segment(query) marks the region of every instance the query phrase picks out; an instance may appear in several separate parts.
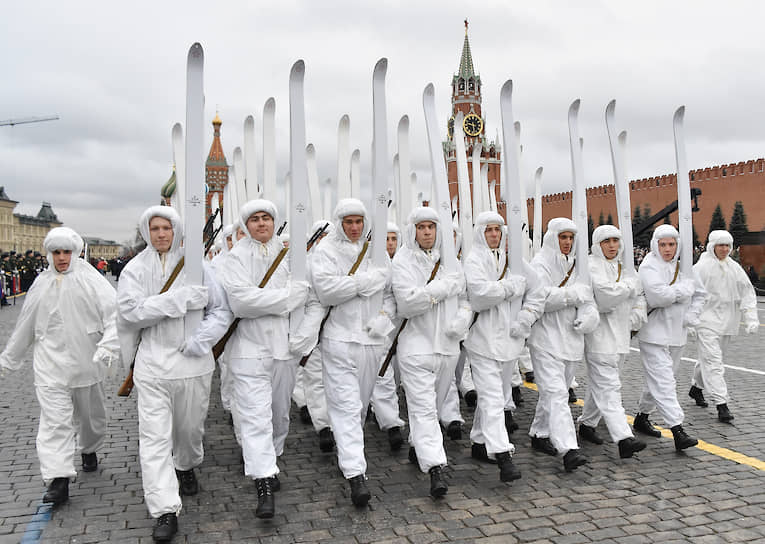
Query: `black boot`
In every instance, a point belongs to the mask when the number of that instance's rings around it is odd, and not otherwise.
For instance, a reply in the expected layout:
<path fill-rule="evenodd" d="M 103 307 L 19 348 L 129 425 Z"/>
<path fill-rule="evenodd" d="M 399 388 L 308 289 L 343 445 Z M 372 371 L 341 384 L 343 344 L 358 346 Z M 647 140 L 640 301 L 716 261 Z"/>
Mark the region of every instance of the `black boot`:
<path fill-rule="evenodd" d="M 418 461 L 415 448 L 412 446 L 410 446 L 408 454 L 408 458 L 411 463 L 417 465 L 418 465 Z"/>
<path fill-rule="evenodd" d="M 309 425 L 312 423 L 312 419 L 308 409 L 307 406 L 302 406 L 299 411 L 299 415 L 300 419 L 303 424 Z"/>
<path fill-rule="evenodd" d="M 280 481 L 277 474 L 273 476 L 268 478 L 270 481 L 271 489 L 273 493 L 280 491 L 281 487 Z"/>
<path fill-rule="evenodd" d="M 564 468 L 566 472 L 571 472 L 580 466 L 588 463 L 588 459 L 580 453 L 578 449 L 570 449 L 564 456 L 563 460 L 564 464 Z"/>
<path fill-rule="evenodd" d="M 552 456 L 557 456 L 558 452 L 557 450 L 553 445 L 549 437 L 542 437 L 532 436 L 531 439 L 531 444 L 533 449 L 542 453 Z"/>
<path fill-rule="evenodd" d="M 698 445 L 698 440 L 689 436 L 683 429 L 681 425 L 677 425 L 671 428 L 674 439 L 676 450 L 679 451 Z"/>
<path fill-rule="evenodd" d="M 504 410 L 505 422 L 505 426 L 508 434 L 512 434 L 514 431 L 519 429 L 518 423 L 514 420 L 512 412 L 509 410 Z"/>
<path fill-rule="evenodd" d="M 635 417 L 633 422 L 633 426 L 634 430 L 640 433 L 657 438 L 661 437 L 661 432 L 652 425 L 648 418 L 648 414 L 644 413 L 638 413 Z"/>
<path fill-rule="evenodd" d="M 82 470 L 85 472 L 92 472 L 97 470 L 98 466 L 98 461 L 96 453 L 92 451 L 92 453 L 81 453 L 82 463 Z"/>
<path fill-rule="evenodd" d="M 509 452 L 503 452 L 495 454 L 496 461 L 500 471 L 500 481 L 505 482 L 513 481 L 521 478 L 521 472 L 514 464 L 511 456 Z"/>
<path fill-rule="evenodd" d="M 716 406 L 718 413 L 718 421 L 725 423 L 730 423 L 734 418 L 729 409 L 726 403 L 724 403 Z"/>
<path fill-rule="evenodd" d="M 513 401 L 517 407 L 520 407 L 524 402 L 520 386 L 514 386 L 516 387 L 512 387 L 512 397 Z"/>
<path fill-rule="evenodd" d="M 579 429 L 579 435 L 581 439 L 592 443 L 597 445 L 601 445 L 605 442 L 597 433 L 596 428 L 588 425 L 580 424 Z"/>
<path fill-rule="evenodd" d="M 179 481 L 179 487 L 180 495 L 185 496 L 191 496 L 198 493 L 198 484 L 193 468 L 185 471 L 176 470 L 176 474 Z"/>
<path fill-rule="evenodd" d="M 468 407 L 474 408 L 476 406 L 477 400 L 477 394 L 475 390 L 471 390 L 466 393 L 465 392 L 464 398 L 466 403 Z"/>
<path fill-rule="evenodd" d="M 154 527 L 152 536 L 155 542 L 168 542 L 172 540 L 178 529 L 177 517 L 175 513 L 167 513 L 160 516 L 157 520 Z"/>
<path fill-rule="evenodd" d="M 630 458 L 635 453 L 641 451 L 646 448 L 646 443 L 639 440 L 633 437 L 629 437 L 622 440 L 618 443 L 619 454 L 621 459 Z"/>
<path fill-rule="evenodd" d="M 460 440 L 462 437 L 462 425 L 460 421 L 454 421 L 450 422 L 446 430 L 446 433 L 449 438 L 453 440 Z"/>
<path fill-rule="evenodd" d="M 398 451 L 402 447 L 404 440 L 402 436 L 400 427 L 396 426 L 391 428 L 387 430 L 389 444 L 391 451 Z"/>
<path fill-rule="evenodd" d="M 442 470 L 440 466 L 434 466 L 429 471 L 431 484 L 430 485 L 430 494 L 432 498 L 437 498 L 441 497 L 447 493 L 448 487 L 443 478 Z"/>
<path fill-rule="evenodd" d="M 572 404 L 576 403 L 578 399 L 576 394 L 573 388 L 569 388 L 568 391 L 568 402 Z"/>
<path fill-rule="evenodd" d="M 371 495 L 366 485 L 364 475 L 359 475 L 348 479 L 351 490 L 351 499 L 353 504 L 358 507 L 366 506 L 371 497 Z"/>
<path fill-rule="evenodd" d="M 259 479 L 255 479 L 255 483 L 258 497 L 258 503 L 255 514 L 257 518 L 266 519 L 273 518 L 275 511 L 274 497 L 270 478 L 263 478 Z"/>
<path fill-rule="evenodd" d="M 534 373 L 533 371 L 529 371 L 525 373 L 525 381 L 530 383 L 534 383 L 535 379 Z"/>
<path fill-rule="evenodd" d="M 494 459 L 489 457 L 486 449 L 485 444 L 479 443 L 473 443 L 471 447 L 471 457 L 477 460 L 488 463 L 492 464 L 496 464 L 498 462 Z"/>
<path fill-rule="evenodd" d="M 43 497 L 43 503 L 52 503 L 55 505 L 59 505 L 65 503 L 68 499 L 69 478 L 54 478 L 51 482 L 46 492 Z"/>
<path fill-rule="evenodd" d="M 322 452 L 331 452 L 335 445 L 335 441 L 331 430 L 328 426 L 319 431 L 319 447 Z"/>
<path fill-rule="evenodd" d="M 705 400 L 702 389 L 696 386 L 691 386 L 688 395 L 695 400 L 696 405 L 700 407 L 708 407 L 708 402 Z"/>

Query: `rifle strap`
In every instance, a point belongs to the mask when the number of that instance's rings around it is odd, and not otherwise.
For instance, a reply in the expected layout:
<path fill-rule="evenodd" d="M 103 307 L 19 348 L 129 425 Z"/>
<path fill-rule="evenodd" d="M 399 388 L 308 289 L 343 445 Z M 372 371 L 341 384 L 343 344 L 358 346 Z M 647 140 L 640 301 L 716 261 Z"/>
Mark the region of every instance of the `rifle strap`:
<path fill-rule="evenodd" d="M 502 280 L 505 276 L 508 269 L 509 261 L 509 257 L 506 253 L 506 256 L 504 268 L 501 274 L 498 279 L 498 281 Z"/>
<path fill-rule="evenodd" d="M 369 245 L 369 240 L 366 240 L 356 260 L 348 273 L 348 277 L 354 275 L 358 269 L 363 259 L 367 252 Z"/>
<path fill-rule="evenodd" d="M 270 266 L 258 286 L 259 288 L 263 288 L 268 282 L 280 264 L 287 252 L 289 248 L 287 247 L 283 247 Z"/>
<path fill-rule="evenodd" d="M 168 291 L 180 273 L 184 265 L 185 259 L 184 255 L 179 261 L 174 268 L 172 272 L 158 294 L 162 294 Z"/>
<path fill-rule="evenodd" d="M 620 280 L 622 271 L 622 264 L 620 263 L 618 263 L 618 274 L 616 280 L 617 284 Z"/>
<path fill-rule="evenodd" d="M 560 288 L 565 286 L 567 282 L 570 278 L 572 274 L 576 264 L 576 258 L 575 258 L 572 264 L 565 277 L 559 285 L 558 287 Z"/>
<path fill-rule="evenodd" d="M 676 281 L 678 277 L 679 271 L 679 258 L 678 261 L 677 260 L 673 278 L 669 285 L 673 285 Z"/>

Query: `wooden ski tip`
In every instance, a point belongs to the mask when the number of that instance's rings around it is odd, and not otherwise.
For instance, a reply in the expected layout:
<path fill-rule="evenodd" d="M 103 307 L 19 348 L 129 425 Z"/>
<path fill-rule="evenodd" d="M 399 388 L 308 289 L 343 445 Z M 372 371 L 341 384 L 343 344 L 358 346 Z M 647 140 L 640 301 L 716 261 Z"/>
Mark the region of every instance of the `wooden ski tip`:
<path fill-rule="evenodd" d="M 244 125 L 245 130 L 253 130 L 254 128 L 254 117 L 251 115 L 249 115 L 245 118 Z"/>
<path fill-rule="evenodd" d="M 536 178 L 537 177 L 541 177 L 543 173 L 543 167 L 539 166 L 541 167 L 538 167 L 535 173 Z"/>
<path fill-rule="evenodd" d="M 339 124 L 339 128 L 341 129 L 345 129 L 349 128 L 350 120 L 349 121 L 349 116 L 348 114 L 344 114 L 340 119 Z"/>
<path fill-rule="evenodd" d="M 408 115 L 404 114 L 401 118 L 398 125 L 398 128 L 402 130 L 407 130 L 409 126 L 409 119 Z"/>
<path fill-rule="evenodd" d="M 189 60 L 194 59 L 204 59 L 204 54 L 202 46 L 198 41 L 192 44 L 189 50 L 188 57 Z"/>
<path fill-rule="evenodd" d="M 615 111 L 616 101 L 615 99 L 612 99 L 608 104 L 606 107 L 606 116 L 613 116 Z"/>
<path fill-rule="evenodd" d="M 182 127 L 181 123 L 175 123 L 172 128 L 172 136 L 175 137 L 175 136 L 182 137 L 183 130 Z"/>
<path fill-rule="evenodd" d="M 305 64 L 303 60 L 299 58 L 293 65 L 291 69 L 291 76 L 295 75 L 300 76 L 304 75 L 305 71 Z"/>
<path fill-rule="evenodd" d="M 626 144 L 627 136 L 627 131 L 625 130 L 620 132 L 618 136 L 618 140 L 621 145 L 625 145 Z"/>
<path fill-rule="evenodd" d="M 428 83 L 425 87 L 423 93 L 423 98 L 430 97 L 434 97 L 434 84 L 432 83 Z"/>
<path fill-rule="evenodd" d="M 675 112 L 673 118 L 674 121 L 677 122 L 679 121 L 682 122 L 684 118 L 685 108 L 684 104 L 678 108 Z"/>
<path fill-rule="evenodd" d="M 315 155 L 315 148 L 313 144 L 311 143 L 309 143 L 306 147 L 306 153 L 309 155 Z"/>
<path fill-rule="evenodd" d="M 266 101 L 264 107 L 264 113 L 268 112 L 272 112 L 275 111 L 275 100 L 273 97 L 269 97 Z"/>
<path fill-rule="evenodd" d="M 512 97 L 513 85 L 512 79 L 508 79 L 503 85 L 501 89 L 500 96 L 501 98 L 506 97 Z"/>
<path fill-rule="evenodd" d="M 351 158 L 353 160 L 359 160 L 360 158 L 360 151 L 359 149 L 355 149 L 352 153 Z"/>
<path fill-rule="evenodd" d="M 580 99 L 575 99 L 570 106 L 569 111 L 569 115 L 574 114 L 574 115 L 578 114 L 580 107 Z"/>
<path fill-rule="evenodd" d="M 377 74 L 381 72 L 383 76 L 387 70 L 387 65 L 388 61 L 387 58 L 383 57 L 383 58 L 379 59 L 375 65 L 374 72 Z"/>

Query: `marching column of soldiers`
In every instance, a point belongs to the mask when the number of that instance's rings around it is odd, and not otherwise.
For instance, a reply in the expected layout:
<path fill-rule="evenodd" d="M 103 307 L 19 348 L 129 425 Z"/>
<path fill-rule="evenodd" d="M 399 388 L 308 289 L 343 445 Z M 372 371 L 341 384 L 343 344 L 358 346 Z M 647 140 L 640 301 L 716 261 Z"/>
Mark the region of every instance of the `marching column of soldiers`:
<path fill-rule="evenodd" d="M 28 249 L 23 255 L 14 251 L 0 252 L 0 279 L 2 290 L 2 296 L 0 296 L 0 305 L 5 306 L 9 304 L 8 298 L 26 292 L 31 286 L 37 276 L 48 267 L 48 260 L 38 252 Z"/>
<path fill-rule="evenodd" d="M 216 355 L 222 368 L 221 393 L 243 455 L 244 474 L 254 482 L 257 518 L 273 518 L 276 508 L 281 457 L 289 429 L 291 399 L 301 367 L 300 394 L 316 427 L 321 451 L 336 450 L 338 466 L 347 483 L 352 504 L 363 508 L 371 498 L 364 445 L 365 419 L 370 405 L 394 452 L 403 445 L 397 383 L 402 386 L 408 413 L 409 460 L 431 480 L 427 493 L 436 500 L 448 492 L 444 438 L 461 439 L 463 426 L 456 375 L 460 357 L 469 365 L 477 402 L 470 436 L 472 458 L 497 466 L 499 480 L 510 484 L 523 476 L 512 456 L 526 441 L 509 439 L 519 426 L 511 415 L 519 399 L 519 362 L 529 353 L 540 395 L 529 431 L 531 449 L 557 458 L 567 473 L 589 462 L 579 449 L 579 440 L 603 444 L 597 429 L 601 417 L 621 458 L 628 459 L 648 445 L 633 435 L 661 436 L 649 418 L 655 409 L 672 432 L 678 452 L 698 443 L 683 430 L 684 414 L 677 397 L 675 374 L 689 331 L 699 337 L 699 362 L 690 394 L 697 403 L 715 402 L 720 422 L 732 421 L 723 373 L 724 350 L 743 322 L 747 334 L 759 330 L 754 289 L 740 266 L 729 258 L 733 238 L 725 231 L 710 233 L 708 249 L 689 277 L 678 270 L 680 236 L 674 227 L 664 224 L 653 233 L 651 249 L 636 274 L 624 271 L 620 230 L 610 225 L 595 229 L 590 255 L 576 255 L 577 226 L 567 217 L 549 221 L 540 253 L 518 270 L 509 265 L 507 227 L 499 214 L 485 211 L 476 218 L 472 248 L 455 271 L 440 266 L 445 244 L 455 244 L 452 224 L 444 225 L 433 208 L 415 207 L 404 225 L 387 229 L 395 238 L 386 267 L 373 264 L 368 250 L 369 214 L 360 199 L 340 199 L 330 220 L 316 222 L 308 255 L 307 281 L 292 280 L 284 244 L 273 227 L 280 222 L 274 203 L 256 199 L 241 206 L 236 224 L 225 228 L 226 248 L 210 263 L 203 263 L 204 285 L 189 285 L 183 270 L 183 230 L 179 216 L 171 207 L 153 206 L 142 214 L 139 227 L 148 247 L 124 266 L 117 289 L 79 256 L 83 238 L 66 226 L 51 230 L 44 243 L 50 265 L 30 286 L 14 332 L 0 357 L 1 369 L 18 369 L 32 345 L 35 389 L 41 410 L 37 447 L 47 503 L 67 502 L 69 481 L 77 476 L 76 453 L 81 453 L 81 470 L 96 471 L 106 426 L 103 379 L 121 363 L 131 367 L 138 396 L 139 448 L 145 503 L 154 523 L 154 541 L 170 541 L 177 531 L 183 496 L 199 493 L 195 470 L 204 460 L 203 438 Z M 628 353 L 631 334 L 637 331 L 645 382 L 632 428 L 628 425 L 621 397 L 620 367 Z M 569 406 L 569 388 L 580 362 L 584 362 L 588 387 L 577 431 Z M 191 312 L 203 313 L 195 331 L 185 331 L 184 318 Z M 590 267 L 590 282 L 577 281 L 576 258 Z M 303 308 L 302 322 L 290 328 L 290 312 Z M 4 255 L 4 275 L 19 263 Z M 381 308 L 370 311 L 373 296 L 382 300 Z"/>

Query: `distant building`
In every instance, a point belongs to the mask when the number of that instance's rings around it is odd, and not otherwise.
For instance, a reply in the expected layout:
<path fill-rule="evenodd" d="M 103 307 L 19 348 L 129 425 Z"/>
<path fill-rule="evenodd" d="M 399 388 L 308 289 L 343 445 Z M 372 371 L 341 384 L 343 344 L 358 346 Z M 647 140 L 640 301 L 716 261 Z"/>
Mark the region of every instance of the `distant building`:
<path fill-rule="evenodd" d="M 36 216 L 12 213 L 18 202 L 10 199 L 2 186 L 0 186 L 0 248 L 4 251 L 24 251 L 31 249 L 35 251 L 44 252 L 42 244 L 45 237 L 50 230 L 63 224 L 57 217 L 49 202 L 43 202 L 39 211 Z"/>
<path fill-rule="evenodd" d="M 87 247 L 87 254 L 90 259 L 103 259 L 107 261 L 118 257 L 125 248 L 120 244 L 116 242 L 96 237 L 82 237 Z"/>

